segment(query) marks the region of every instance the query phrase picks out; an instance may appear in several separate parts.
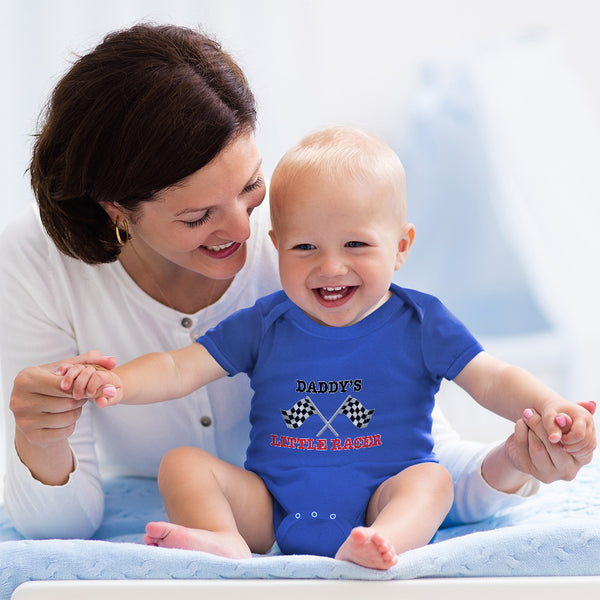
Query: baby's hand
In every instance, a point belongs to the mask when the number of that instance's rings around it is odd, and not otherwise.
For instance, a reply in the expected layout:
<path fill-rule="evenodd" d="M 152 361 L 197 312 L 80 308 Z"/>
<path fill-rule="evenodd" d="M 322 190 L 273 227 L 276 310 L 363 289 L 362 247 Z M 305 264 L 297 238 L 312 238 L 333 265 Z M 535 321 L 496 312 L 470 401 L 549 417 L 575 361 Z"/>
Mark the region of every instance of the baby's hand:
<path fill-rule="evenodd" d="M 74 399 L 90 398 L 94 400 L 99 407 L 104 407 L 119 402 L 121 385 L 119 377 L 111 371 L 97 365 L 83 364 L 71 364 L 63 363 L 57 369 L 57 373 L 62 376 L 60 386 L 62 390 L 71 392 Z"/>

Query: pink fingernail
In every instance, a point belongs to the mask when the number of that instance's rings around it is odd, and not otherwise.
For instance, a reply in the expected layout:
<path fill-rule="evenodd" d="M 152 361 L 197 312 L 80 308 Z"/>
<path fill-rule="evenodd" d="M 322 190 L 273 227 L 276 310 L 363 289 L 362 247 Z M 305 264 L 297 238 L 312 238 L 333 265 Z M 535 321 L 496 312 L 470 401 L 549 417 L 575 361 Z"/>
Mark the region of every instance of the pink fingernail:
<path fill-rule="evenodd" d="M 565 415 L 558 415 L 556 418 L 556 422 L 559 427 L 565 427 L 567 423 L 567 421 Z"/>
<path fill-rule="evenodd" d="M 526 419 L 528 419 L 532 417 L 534 413 L 532 409 L 528 408 L 523 411 L 523 417 Z"/>
<path fill-rule="evenodd" d="M 111 385 L 107 385 L 102 390 L 104 395 L 111 398 L 116 396 L 117 391 L 115 386 Z"/>

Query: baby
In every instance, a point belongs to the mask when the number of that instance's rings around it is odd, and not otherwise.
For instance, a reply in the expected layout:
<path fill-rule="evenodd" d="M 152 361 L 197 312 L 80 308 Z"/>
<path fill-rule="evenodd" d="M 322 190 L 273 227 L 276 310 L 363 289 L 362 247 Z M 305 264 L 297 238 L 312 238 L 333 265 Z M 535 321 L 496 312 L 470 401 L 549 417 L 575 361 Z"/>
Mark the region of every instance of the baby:
<path fill-rule="evenodd" d="M 146 355 L 108 372 L 88 366 L 63 365 L 63 387 L 75 396 L 97 398 L 98 405 L 152 403 L 181 397 L 220 377 L 247 372 L 254 391 L 251 408 L 251 437 L 244 469 L 229 464 L 195 447 L 176 448 L 163 457 L 158 480 L 170 523 L 148 523 L 145 540 L 153 545 L 197 549 L 237 559 L 268 551 L 276 540 L 283 553 L 331 555 L 370 568 L 387 569 L 396 563 L 398 554 L 429 542 L 453 503 L 452 479 L 434 455 L 430 415 L 442 378 L 453 380 L 483 406 L 516 422 L 527 408 L 540 413 L 550 442 L 563 444 L 571 452 L 595 447 L 593 419 L 585 409 L 560 397 L 528 373 L 488 355 L 468 331 L 435 297 L 391 284 L 394 274 L 406 261 L 415 236 L 415 227 L 406 220 L 404 168 L 389 146 L 363 132 L 343 126 L 315 132 L 286 153 L 275 169 L 271 184 L 272 240 L 278 251 L 282 291 L 259 300 L 253 307 L 239 311 L 184 349 Z"/>

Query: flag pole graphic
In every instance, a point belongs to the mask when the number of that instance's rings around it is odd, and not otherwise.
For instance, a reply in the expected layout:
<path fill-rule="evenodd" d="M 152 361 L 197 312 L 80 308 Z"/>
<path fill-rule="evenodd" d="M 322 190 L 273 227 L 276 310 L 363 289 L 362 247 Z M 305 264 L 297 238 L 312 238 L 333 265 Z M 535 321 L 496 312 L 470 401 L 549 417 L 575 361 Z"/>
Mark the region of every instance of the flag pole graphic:
<path fill-rule="evenodd" d="M 321 436 L 325 429 L 328 427 L 332 429 L 331 425 L 330 425 L 333 420 L 339 415 L 343 408 L 351 397 L 350 394 L 342 403 L 327 422 L 324 418 L 325 426 L 317 433 L 317 438 Z M 334 431 L 336 438 L 340 436 Z"/>
<path fill-rule="evenodd" d="M 333 427 L 332 428 L 331 422 L 333 418 L 328 421 L 327 420 L 313 403 L 312 403 L 315 411 L 325 424 L 323 428 L 321 429 L 317 435 L 317 438 L 320 437 L 326 428 L 329 428 L 336 437 L 339 437 L 339 435 Z"/>

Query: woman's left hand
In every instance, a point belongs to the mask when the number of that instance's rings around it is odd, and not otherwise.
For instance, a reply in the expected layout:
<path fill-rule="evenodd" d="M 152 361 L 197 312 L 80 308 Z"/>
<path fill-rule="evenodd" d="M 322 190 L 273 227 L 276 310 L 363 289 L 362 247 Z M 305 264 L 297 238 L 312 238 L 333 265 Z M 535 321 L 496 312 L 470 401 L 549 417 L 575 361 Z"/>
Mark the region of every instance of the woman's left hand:
<path fill-rule="evenodd" d="M 571 481 L 583 466 L 591 461 L 594 452 L 588 452 L 584 454 L 575 454 L 567 452 L 561 444 L 554 444 L 547 441 L 547 435 L 540 416 L 534 410 L 530 416 L 519 420 L 515 425 L 515 433 L 507 441 L 508 446 L 507 450 L 508 454 L 516 468 L 544 483 L 550 483 L 560 480 Z M 593 402 L 579 403 L 593 415 L 597 406 Z"/>
<path fill-rule="evenodd" d="M 515 424 L 514 433 L 504 442 L 492 450 L 485 458 L 482 465 L 482 475 L 489 485 L 502 492 L 514 493 L 532 478 L 544 483 L 550 483 L 560 480 L 570 481 L 575 478 L 581 467 L 591 461 L 593 452 L 582 456 L 570 454 L 559 444 L 553 444 L 547 441 L 547 434 L 540 415 L 532 410 L 530 417 L 519 419 Z M 584 402 L 579 404 L 587 409 L 593 415 L 596 408 L 595 402 Z"/>

